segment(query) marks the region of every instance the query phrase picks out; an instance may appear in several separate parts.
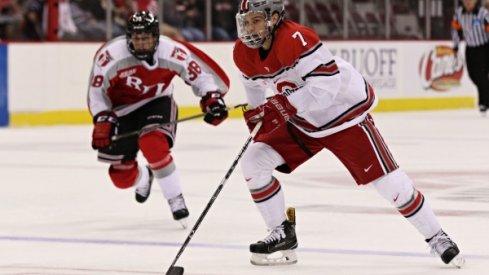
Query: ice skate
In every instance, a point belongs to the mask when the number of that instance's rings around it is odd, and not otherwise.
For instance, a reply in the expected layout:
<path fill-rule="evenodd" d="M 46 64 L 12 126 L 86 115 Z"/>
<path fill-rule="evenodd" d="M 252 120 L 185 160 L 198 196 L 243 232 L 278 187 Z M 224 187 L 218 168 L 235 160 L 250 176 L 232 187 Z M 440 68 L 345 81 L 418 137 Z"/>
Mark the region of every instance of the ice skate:
<path fill-rule="evenodd" d="M 147 166 L 146 167 L 149 173 L 149 177 L 148 181 L 140 183 L 135 189 L 135 198 L 137 202 L 142 203 L 143 203 L 148 199 L 151 192 L 152 182 L 154 177 L 151 169 Z"/>
<path fill-rule="evenodd" d="M 465 263 L 465 259 L 460 255 L 460 251 L 458 247 L 443 230 L 440 230 L 435 236 L 430 239 L 425 240 L 430 246 L 432 254 L 440 256 L 442 261 L 446 264 L 451 264 L 457 267 L 457 268 L 461 268 Z"/>
<path fill-rule="evenodd" d="M 479 110 L 482 117 L 487 117 L 487 114 L 489 107 L 484 105 L 479 105 Z"/>
<path fill-rule="evenodd" d="M 290 207 L 287 211 L 287 219 L 283 223 L 272 230 L 269 236 L 262 240 L 250 245 L 251 258 L 250 260 L 252 264 L 264 266 L 269 265 L 282 265 L 293 264 L 297 262 L 297 257 L 294 250 L 298 245 L 295 230 L 295 209 Z"/>
<path fill-rule="evenodd" d="M 189 212 L 185 204 L 185 202 L 182 194 L 179 195 L 169 200 L 168 201 L 174 220 L 178 221 L 182 226 L 185 229 L 187 226 L 186 218 L 189 216 Z"/>

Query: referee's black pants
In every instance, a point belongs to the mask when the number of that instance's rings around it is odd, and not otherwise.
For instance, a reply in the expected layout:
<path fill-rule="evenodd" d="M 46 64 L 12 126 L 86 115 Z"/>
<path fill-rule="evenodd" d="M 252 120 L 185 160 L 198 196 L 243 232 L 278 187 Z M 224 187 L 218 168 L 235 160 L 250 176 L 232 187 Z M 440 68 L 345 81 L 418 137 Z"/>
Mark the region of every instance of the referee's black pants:
<path fill-rule="evenodd" d="M 479 105 L 483 105 L 489 108 L 489 43 L 486 43 L 485 45 L 477 47 L 466 47 L 466 62 L 469 76 L 475 85 L 477 86 L 478 92 Z"/>

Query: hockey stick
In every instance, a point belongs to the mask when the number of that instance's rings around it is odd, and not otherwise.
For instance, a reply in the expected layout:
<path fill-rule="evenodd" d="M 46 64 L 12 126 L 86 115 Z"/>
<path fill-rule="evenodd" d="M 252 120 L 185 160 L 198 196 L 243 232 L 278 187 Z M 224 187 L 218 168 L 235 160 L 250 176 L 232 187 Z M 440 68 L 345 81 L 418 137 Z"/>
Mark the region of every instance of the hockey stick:
<path fill-rule="evenodd" d="M 167 271 L 165 275 L 183 275 L 184 272 L 184 268 L 180 266 L 174 266 L 179 258 L 192 238 L 198 228 L 206 215 L 217 198 L 217 197 L 223 188 L 226 182 L 234 170 L 239 161 L 251 142 L 258 132 L 262 124 L 261 120 L 256 125 L 250 134 L 248 138 L 237 156 L 231 166 L 226 173 L 224 178 L 221 181 L 218 187 L 212 196 L 210 200 L 201 214 L 184 242 L 181 247 Z"/>
<path fill-rule="evenodd" d="M 203 117 L 208 113 L 207 112 L 203 113 L 202 113 L 183 118 L 156 125 L 150 128 L 154 128 L 171 125 L 190 120 L 197 118 Z M 129 132 L 118 135 L 112 136 L 111 141 L 118 141 L 118 140 L 140 134 L 142 130 L 137 130 Z M 226 108 L 227 111 L 234 109 L 245 106 L 247 106 L 247 104 L 239 104 L 232 107 Z"/>

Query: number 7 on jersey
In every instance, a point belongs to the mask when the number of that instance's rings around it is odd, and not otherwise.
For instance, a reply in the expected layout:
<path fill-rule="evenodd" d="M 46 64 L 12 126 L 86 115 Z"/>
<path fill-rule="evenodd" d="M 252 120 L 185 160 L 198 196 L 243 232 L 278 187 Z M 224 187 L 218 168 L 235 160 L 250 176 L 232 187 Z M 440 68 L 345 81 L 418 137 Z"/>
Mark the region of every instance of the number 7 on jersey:
<path fill-rule="evenodd" d="M 301 41 L 303 46 L 306 46 L 308 44 L 305 40 L 302 34 L 298 31 L 296 31 L 292 36 L 295 40 L 298 36 L 299 37 Z"/>

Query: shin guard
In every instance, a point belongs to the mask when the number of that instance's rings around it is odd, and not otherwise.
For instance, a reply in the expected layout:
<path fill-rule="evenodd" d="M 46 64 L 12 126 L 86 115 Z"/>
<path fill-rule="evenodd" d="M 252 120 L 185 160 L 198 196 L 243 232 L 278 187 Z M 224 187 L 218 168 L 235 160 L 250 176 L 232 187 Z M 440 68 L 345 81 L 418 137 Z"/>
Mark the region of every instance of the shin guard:
<path fill-rule="evenodd" d="M 173 160 L 171 155 L 169 146 L 167 138 L 163 132 L 156 130 L 154 130 L 143 134 L 138 140 L 139 146 L 144 156 L 148 162 L 152 170 L 155 171 L 155 176 L 158 178 L 157 171 L 162 169 L 171 164 Z"/>
<path fill-rule="evenodd" d="M 378 192 L 396 208 L 425 238 L 429 238 L 438 232 L 441 228 L 441 227 L 432 209 L 426 201 L 423 194 L 413 186 L 411 179 L 401 170 L 397 169 L 376 181 L 374 185 Z"/>
<path fill-rule="evenodd" d="M 109 167 L 109 175 L 114 185 L 118 188 L 124 189 L 132 187 L 135 184 L 139 174 L 137 162 L 135 161 L 129 161 L 119 164 L 114 164 Z"/>

